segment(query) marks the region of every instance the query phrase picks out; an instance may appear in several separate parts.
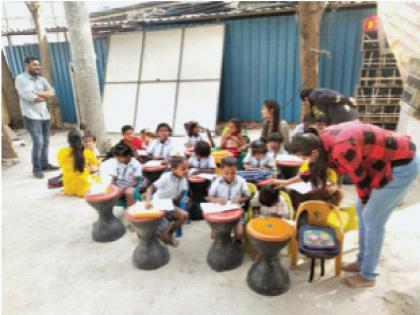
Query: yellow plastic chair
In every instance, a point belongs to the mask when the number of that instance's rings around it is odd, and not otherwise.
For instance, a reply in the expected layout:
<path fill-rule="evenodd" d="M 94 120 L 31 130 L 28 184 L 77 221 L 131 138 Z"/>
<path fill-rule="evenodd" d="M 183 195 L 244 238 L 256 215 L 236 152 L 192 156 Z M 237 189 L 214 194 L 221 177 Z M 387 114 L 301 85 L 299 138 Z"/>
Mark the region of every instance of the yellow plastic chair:
<path fill-rule="evenodd" d="M 288 206 L 289 212 L 288 218 L 289 220 L 293 220 L 294 212 L 293 206 L 289 195 L 284 191 L 280 191 L 280 195 L 286 202 Z"/>
<path fill-rule="evenodd" d="M 338 180 L 338 178 L 337 174 L 333 169 L 329 168 L 327 168 L 327 178 L 329 182 L 333 184 L 337 184 Z M 303 173 L 308 170 L 309 166 L 309 161 L 305 161 L 299 169 L 299 173 Z"/>
<path fill-rule="evenodd" d="M 291 249 L 292 255 L 290 268 L 295 269 L 297 265 L 298 251 L 298 243 L 297 234 L 298 222 L 300 215 L 304 212 L 306 212 L 308 216 L 308 220 L 307 224 L 323 227 L 330 227 L 334 229 L 336 233 L 337 239 L 340 245 L 340 253 L 335 258 L 335 276 L 339 276 L 341 274 L 342 256 L 343 252 L 344 234 L 343 226 L 339 210 L 334 205 L 321 201 L 307 201 L 299 205 L 296 216 L 296 231 L 292 237 L 291 242 Z M 337 226 L 331 225 L 329 222 L 333 216 L 337 223 Z"/>
<path fill-rule="evenodd" d="M 215 172 L 216 174 L 220 174 L 221 172 L 220 166 L 223 159 L 223 158 L 227 157 L 232 156 L 230 152 L 226 150 L 219 150 L 221 151 L 216 151 L 212 152 L 212 155 L 214 159 L 216 166 Z"/>

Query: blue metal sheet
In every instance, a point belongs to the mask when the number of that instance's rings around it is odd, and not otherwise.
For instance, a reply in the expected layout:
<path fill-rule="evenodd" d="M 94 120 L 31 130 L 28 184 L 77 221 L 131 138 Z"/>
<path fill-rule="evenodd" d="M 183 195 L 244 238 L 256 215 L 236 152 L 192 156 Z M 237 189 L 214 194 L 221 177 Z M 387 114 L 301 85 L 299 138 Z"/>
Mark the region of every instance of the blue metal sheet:
<path fill-rule="evenodd" d="M 64 42 L 49 43 L 49 48 L 51 61 L 52 75 L 54 82 L 54 86 L 58 98 L 63 119 L 64 122 L 76 123 L 76 115 L 72 87 L 70 79 L 69 66 L 71 59 L 69 44 Z M 24 59 L 29 56 L 39 56 L 39 49 L 37 44 L 19 46 L 5 47 L 6 55 L 13 78 L 24 71 Z M 107 39 L 96 39 L 94 42 L 95 50 L 97 57 L 97 67 L 101 93 L 103 90 L 103 86 L 106 60 L 107 56 Z"/>

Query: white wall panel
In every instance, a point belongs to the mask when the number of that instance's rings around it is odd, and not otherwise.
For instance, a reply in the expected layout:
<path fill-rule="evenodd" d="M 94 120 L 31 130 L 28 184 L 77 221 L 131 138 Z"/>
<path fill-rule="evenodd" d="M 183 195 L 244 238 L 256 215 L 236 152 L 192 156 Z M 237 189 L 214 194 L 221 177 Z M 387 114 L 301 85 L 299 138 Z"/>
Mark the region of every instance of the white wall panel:
<path fill-rule="evenodd" d="M 136 130 L 138 131 L 144 128 L 148 128 L 154 131 L 158 124 L 164 121 L 172 126 L 173 120 L 176 89 L 177 82 L 171 83 L 144 83 L 140 84 L 139 97 L 136 121 Z"/>
<path fill-rule="evenodd" d="M 220 79 L 221 73 L 221 68 L 223 53 L 224 25 L 211 25 L 213 26 L 185 28 L 183 55 L 181 69 L 181 80 L 196 79 Z"/>
<path fill-rule="evenodd" d="M 134 32 L 122 35 L 118 34 L 112 35 L 110 40 L 108 60 L 107 65 L 105 82 L 129 82 L 138 81 L 139 73 L 139 67 L 142 48 L 142 32 Z"/>
<path fill-rule="evenodd" d="M 133 121 L 136 99 L 138 83 L 120 83 L 114 84 L 106 83 L 105 86 L 103 100 L 103 106 L 106 131 L 109 132 L 121 132 L 121 126 L 128 124 L 132 125 Z"/>
<path fill-rule="evenodd" d="M 182 33 L 182 29 L 175 29 L 173 30 L 145 32 L 145 38 L 141 80 L 149 81 L 150 80 L 176 80 L 179 66 L 179 59 Z"/>
<path fill-rule="evenodd" d="M 175 124 L 175 133 L 180 134 L 178 133 L 184 134 L 184 124 L 186 121 L 193 120 L 197 121 L 203 126 L 211 129 L 215 128 L 217 115 L 217 107 L 219 96 L 219 81 L 211 81 L 209 82 L 181 82 L 179 85 L 178 100 Z"/>

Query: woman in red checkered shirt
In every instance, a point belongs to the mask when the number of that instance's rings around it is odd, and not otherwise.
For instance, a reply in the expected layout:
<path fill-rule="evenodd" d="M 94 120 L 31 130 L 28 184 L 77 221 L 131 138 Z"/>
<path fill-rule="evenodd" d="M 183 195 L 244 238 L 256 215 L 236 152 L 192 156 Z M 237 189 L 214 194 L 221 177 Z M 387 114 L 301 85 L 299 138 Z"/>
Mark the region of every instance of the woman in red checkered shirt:
<path fill-rule="evenodd" d="M 279 187 L 302 181 L 309 181 L 318 187 L 326 187 L 327 177 L 327 166 L 333 169 L 340 175 L 349 174 L 356 187 L 358 199 L 356 204 L 359 218 L 359 252 L 357 261 L 343 266 L 343 270 L 357 273 L 345 279 L 345 284 L 353 288 L 375 286 L 377 274 L 376 270 L 384 238 L 384 227 L 392 211 L 406 194 L 410 185 L 420 173 L 420 158 L 415 146 L 408 135 L 400 135 L 373 125 L 352 121 L 331 126 L 324 129 L 319 136 L 312 133 L 299 134 L 293 137 L 288 149 L 290 153 L 306 158 L 310 160 L 310 166 L 308 171 L 288 180 L 275 180 Z"/>

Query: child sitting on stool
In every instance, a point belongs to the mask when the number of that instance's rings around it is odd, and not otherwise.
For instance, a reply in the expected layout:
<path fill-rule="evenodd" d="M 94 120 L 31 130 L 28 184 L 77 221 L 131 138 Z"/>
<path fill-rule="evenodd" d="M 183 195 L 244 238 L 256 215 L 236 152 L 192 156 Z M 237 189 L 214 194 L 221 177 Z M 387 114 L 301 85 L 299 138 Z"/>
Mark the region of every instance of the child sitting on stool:
<path fill-rule="evenodd" d="M 206 128 L 201 127 L 198 122 L 194 121 L 189 121 L 184 124 L 184 127 L 187 132 L 188 140 L 188 141 L 185 145 L 185 147 L 190 148 L 194 147 L 195 144 L 200 141 L 205 141 L 205 139 L 201 136 L 200 132 L 206 132 L 208 139 L 210 143 L 211 147 L 215 147 L 214 141 L 213 141 L 210 130 Z"/>
<path fill-rule="evenodd" d="M 190 168 L 207 169 L 214 169 L 216 168 L 214 160 L 210 153 L 211 153 L 211 149 L 209 144 L 205 141 L 198 141 L 194 146 L 194 155 L 190 157 L 188 161 L 189 165 Z"/>
<path fill-rule="evenodd" d="M 169 225 L 160 231 L 160 238 L 165 243 L 175 247 L 179 245 L 179 242 L 174 238 L 173 234 L 178 228 L 182 226 L 185 221 L 188 217 L 188 213 L 180 208 L 179 207 L 184 192 L 189 189 L 186 178 L 188 174 L 188 165 L 187 160 L 183 157 L 175 156 L 170 159 L 171 172 L 164 173 L 162 176 L 147 189 L 145 198 L 146 208 L 152 208 L 151 196 L 154 194 L 153 198 L 160 199 L 172 199 L 176 209 L 167 212 L 165 217 L 169 222 L 174 221 L 174 224 Z"/>
<path fill-rule="evenodd" d="M 134 196 L 135 192 L 135 188 L 137 185 L 142 173 L 142 168 L 140 163 L 133 156 L 133 152 L 132 148 L 128 145 L 123 143 L 119 143 L 114 147 L 113 152 L 114 156 L 117 161 L 117 163 L 111 175 L 113 179 L 112 178 L 112 183 L 121 189 L 121 196 L 125 197 L 127 201 L 127 206 L 131 206 L 135 203 Z"/>
<path fill-rule="evenodd" d="M 243 161 L 245 170 L 249 171 L 250 170 L 269 170 L 274 168 L 274 162 L 273 157 L 270 153 L 269 155 L 267 146 L 262 140 L 256 140 L 251 143 L 251 147 Z"/>
<path fill-rule="evenodd" d="M 269 184 L 262 187 L 258 193 L 256 193 L 251 201 L 251 206 L 253 209 L 253 217 L 285 217 L 291 212 L 288 204 L 280 194 L 280 190 L 276 188 L 274 184 Z"/>
<path fill-rule="evenodd" d="M 242 206 L 247 201 L 251 198 L 248 189 L 246 181 L 241 177 L 236 175 L 237 169 L 237 160 L 232 157 L 225 157 L 221 163 L 221 174 L 212 184 L 209 191 L 208 201 L 214 203 L 225 205 L 228 201 Z M 234 233 L 235 238 L 239 243 L 242 241 L 244 220 L 242 218 L 236 226 Z M 212 231 L 212 237 L 214 236 Z"/>
<path fill-rule="evenodd" d="M 166 123 L 160 123 L 157 127 L 156 132 L 158 136 L 158 139 L 153 140 L 147 149 L 147 153 L 155 160 L 163 160 L 167 163 L 171 157 L 175 155 L 175 151 L 172 143 L 169 138 L 172 132 L 171 127 Z"/>

